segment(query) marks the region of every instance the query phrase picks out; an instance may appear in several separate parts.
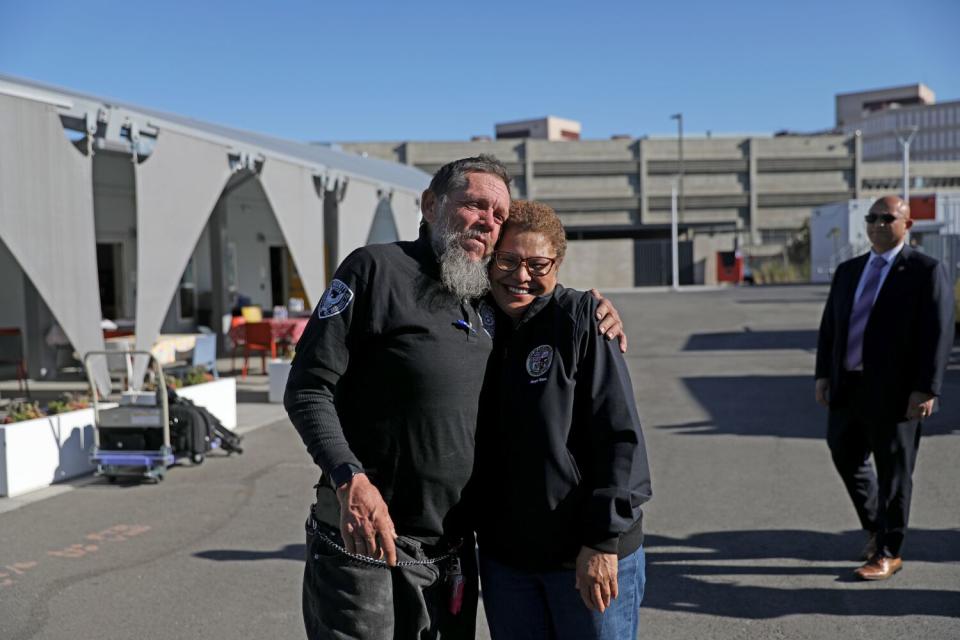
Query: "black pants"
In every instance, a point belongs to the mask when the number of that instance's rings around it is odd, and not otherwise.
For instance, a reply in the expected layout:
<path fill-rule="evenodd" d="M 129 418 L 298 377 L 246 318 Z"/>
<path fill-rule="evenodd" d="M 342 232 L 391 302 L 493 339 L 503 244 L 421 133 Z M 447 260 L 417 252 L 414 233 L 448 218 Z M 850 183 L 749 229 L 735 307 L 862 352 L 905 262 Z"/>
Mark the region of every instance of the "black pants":
<path fill-rule="evenodd" d="M 475 636 L 478 590 L 478 573 L 473 539 L 466 541 L 451 555 L 448 548 L 427 548 L 414 539 L 401 535 L 396 541 L 398 566 L 393 568 L 351 556 L 336 548 L 343 545 L 337 527 L 307 519 L 307 554 L 303 585 L 303 614 L 308 640 L 472 640 Z M 462 576 L 462 603 L 457 613 L 450 609 L 456 575 Z"/>
<path fill-rule="evenodd" d="M 845 485 L 863 528 L 878 535 L 878 552 L 891 558 L 900 556 L 909 517 L 912 489 L 912 476 L 916 463 L 921 431 L 921 422 L 917 419 L 899 422 L 884 422 L 870 418 L 868 390 L 862 388 L 861 377 L 855 374 L 848 374 L 843 381 L 843 402 L 830 410 L 827 437 L 833 461 Z"/>

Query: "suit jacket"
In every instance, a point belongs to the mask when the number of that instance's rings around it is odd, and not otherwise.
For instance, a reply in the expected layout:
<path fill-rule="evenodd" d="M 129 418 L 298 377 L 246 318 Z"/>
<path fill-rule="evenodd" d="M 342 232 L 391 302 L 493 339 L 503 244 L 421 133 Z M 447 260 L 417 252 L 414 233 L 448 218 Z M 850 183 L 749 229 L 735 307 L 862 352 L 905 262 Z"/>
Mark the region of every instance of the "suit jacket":
<path fill-rule="evenodd" d="M 898 422 L 904 420 L 910 392 L 919 391 L 939 395 L 953 340 L 954 328 L 953 290 L 944 266 L 931 257 L 905 246 L 895 259 L 875 301 L 865 330 L 863 346 L 863 381 L 868 390 L 869 406 L 864 408 L 870 416 L 878 420 Z M 820 326 L 816 363 L 816 378 L 829 378 L 831 410 L 846 401 L 840 383 L 846 351 L 850 317 L 859 280 L 871 253 L 841 263 L 835 274 Z"/>

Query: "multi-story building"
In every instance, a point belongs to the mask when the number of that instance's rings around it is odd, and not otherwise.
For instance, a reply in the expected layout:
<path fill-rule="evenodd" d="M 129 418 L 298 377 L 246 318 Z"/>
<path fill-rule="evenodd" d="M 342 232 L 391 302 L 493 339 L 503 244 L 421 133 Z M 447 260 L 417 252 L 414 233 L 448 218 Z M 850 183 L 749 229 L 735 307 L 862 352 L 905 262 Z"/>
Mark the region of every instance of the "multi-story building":
<path fill-rule="evenodd" d="M 739 251 L 755 263 L 778 256 L 819 205 L 855 198 L 872 197 L 901 190 L 900 162 L 864 163 L 859 135 L 801 135 L 684 137 L 682 161 L 677 137 L 620 138 L 608 140 L 555 141 L 529 138 L 451 142 L 364 142 L 339 144 L 341 149 L 411 165 L 430 174 L 449 160 L 488 152 L 503 160 L 514 177 L 513 196 L 545 201 L 559 212 L 571 240 L 562 276 L 567 285 L 617 287 L 670 283 L 670 246 L 671 190 L 683 171 L 679 202 L 681 283 L 716 283 L 718 252 Z M 914 189 L 960 190 L 960 162 L 915 162 L 912 166 Z"/>
<path fill-rule="evenodd" d="M 561 118 L 554 116 L 547 116 L 539 119 L 517 121 L 505 123 L 499 123 L 495 125 L 496 139 L 521 139 L 526 138 L 558 141 L 563 140 L 580 140 L 581 124 L 576 121 Z"/>
<path fill-rule="evenodd" d="M 900 161 L 902 157 L 902 141 L 910 138 L 910 156 L 913 161 L 927 161 L 960 160 L 960 101 L 936 103 L 934 92 L 922 83 L 876 90 L 840 94 L 836 95 L 836 128 L 847 135 L 860 131 L 862 137 L 863 159 L 867 161 Z"/>

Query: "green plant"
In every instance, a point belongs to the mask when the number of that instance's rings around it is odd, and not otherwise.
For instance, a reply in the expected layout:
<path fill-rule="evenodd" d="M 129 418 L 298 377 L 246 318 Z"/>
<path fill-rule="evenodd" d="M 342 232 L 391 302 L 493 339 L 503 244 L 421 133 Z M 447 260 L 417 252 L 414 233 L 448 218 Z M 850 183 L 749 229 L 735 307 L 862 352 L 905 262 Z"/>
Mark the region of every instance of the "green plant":
<path fill-rule="evenodd" d="M 165 379 L 168 386 L 176 389 L 188 386 L 196 385 L 211 381 L 214 379 L 213 375 L 200 366 L 187 369 L 182 375 L 170 373 L 165 373 Z"/>
<path fill-rule="evenodd" d="M 0 422 L 7 424 L 44 417 L 47 414 L 42 410 L 37 402 L 21 402 L 12 402 L 7 409 L 7 414 Z"/>
<path fill-rule="evenodd" d="M 46 410 L 47 414 L 51 415 L 88 408 L 91 402 L 90 394 L 80 393 L 64 393 L 59 400 L 55 400 L 48 403 Z"/>
<path fill-rule="evenodd" d="M 213 380 L 213 376 L 202 367 L 197 367 L 189 368 L 183 378 L 184 386 L 188 386 L 200 384 Z"/>

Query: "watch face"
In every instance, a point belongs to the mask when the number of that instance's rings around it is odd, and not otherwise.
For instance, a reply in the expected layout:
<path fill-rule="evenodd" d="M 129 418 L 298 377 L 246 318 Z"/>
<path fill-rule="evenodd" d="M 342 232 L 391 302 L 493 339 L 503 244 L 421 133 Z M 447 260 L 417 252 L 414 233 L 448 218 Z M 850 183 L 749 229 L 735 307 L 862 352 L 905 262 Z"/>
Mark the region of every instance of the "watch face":
<path fill-rule="evenodd" d="M 346 463 L 335 468 L 330 475 L 331 480 L 335 488 L 338 488 L 351 480 L 356 474 L 363 473 L 363 469 L 349 463 Z"/>

